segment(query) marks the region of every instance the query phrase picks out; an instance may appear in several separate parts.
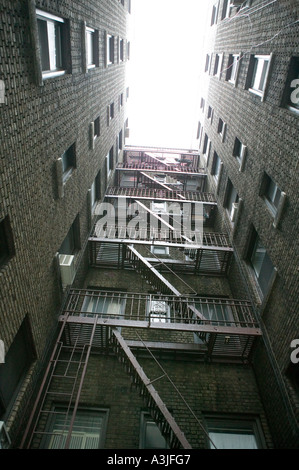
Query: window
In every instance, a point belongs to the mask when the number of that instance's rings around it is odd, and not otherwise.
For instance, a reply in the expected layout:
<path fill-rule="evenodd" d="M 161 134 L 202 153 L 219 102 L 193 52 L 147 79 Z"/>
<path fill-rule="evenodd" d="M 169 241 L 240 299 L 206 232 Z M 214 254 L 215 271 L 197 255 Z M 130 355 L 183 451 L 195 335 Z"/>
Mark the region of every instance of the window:
<path fill-rule="evenodd" d="M 119 96 L 119 108 L 120 110 L 123 106 L 124 101 L 123 100 L 123 94 L 122 92 Z"/>
<path fill-rule="evenodd" d="M 214 152 L 214 154 L 212 166 L 211 173 L 214 177 L 215 181 L 219 181 L 218 180 L 220 174 L 221 160 L 216 152 Z"/>
<path fill-rule="evenodd" d="M 299 113 L 299 57 L 292 57 L 291 59 L 288 73 L 283 96 L 282 105 L 283 106 L 294 112 Z"/>
<path fill-rule="evenodd" d="M 114 102 L 109 105 L 108 106 L 107 110 L 108 118 L 108 126 L 110 122 L 110 120 L 111 122 L 114 117 Z"/>
<path fill-rule="evenodd" d="M 239 165 L 239 170 L 242 171 L 244 170 L 245 163 L 247 151 L 247 149 L 246 145 L 242 144 L 242 143 L 236 136 L 233 151 L 233 155 L 237 160 L 240 166 Z"/>
<path fill-rule="evenodd" d="M 211 58 L 210 54 L 206 54 L 205 68 L 205 72 L 209 73 L 210 67 Z"/>
<path fill-rule="evenodd" d="M 98 138 L 100 135 L 100 117 L 97 117 L 94 121 L 94 139 Z"/>
<path fill-rule="evenodd" d="M 203 155 L 205 155 L 208 161 L 209 158 L 211 146 L 211 142 L 208 137 L 206 133 L 204 137 L 203 150 Z"/>
<path fill-rule="evenodd" d="M 222 64 L 223 60 L 223 54 L 217 54 L 215 55 L 215 59 L 213 75 L 218 77 L 219 79 L 221 75 Z"/>
<path fill-rule="evenodd" d="M 126 90 L 126 102 L 129 98 L 129 87 L 127 87 Z M 127 125 L 126 127 L 128 127 Z"/>
<path fill-rule="evenodd" d="M 205 106 L 205 101 L 202 97 L 200 103 L 200 108 L 202 111 L 203 112 L 204 112 Z"/>
<path fill-rule="evenodd" d="M 121 129 L 118 136 L 118 143 L 119 153 L 123 148 L 123 132 Z"/>
<path fill-rule="evenodd" d="M 107 165 L 107 176 L 109 176 L 114 167 L 114 152 L 113 147 L 112 147 L 109 152 L 107 156 L 106 155 Z"/>
<path fill-rule="evenodd" d="M 64 183 L 69 178 L 72 172 L 76 167 L 76 166 L 76 165 L 75 144 L 74 144 L 68 148 L 63 154 L 61 157 L 62 161 L 62 165 L 63 181 Z"/>
<path fill-rule="evenodd" d="M 106 56 L 107 66 L 113 64 L 114 64 L 114 39 L 115 39 L 113 35 L 107 34 L 106 39 Z"/>
<path fill-rule="evenodd" d="M 123 39 L 119 39 L 119 61 L 124 61 L 124 41 Z"/>
<path fill-rule="evenodd" d="M 38 35 L 40 56 L 42 75 L 43 79 L 58 76 L 65 73 L 65 56 L 64 52 L 66 48 L 64 43 L 65 39 L 65 23 L 63 19 L 37 9 L 36 12 Z"/>
<path fill-rule="evenodd" d="M 208 109 L 207 117 L 210 121 L 212 125 L 213 118 L 213 114 L 214 112 L 212 107 L 210 105 L 208 108 Z"/>
<path fill-rule="evenodd" d="M 208 442 L 210 449 L 216 449 L 238 449 L 256 449 L 265 447 L 261 427 L 258 419 L 246 418 L 238 418 L 229 416 L 225 417 L 206 417 L 206 424 L 210 440 Z"/>
<path fill-rule="evenodd" d="M 170 308 L 166 301 L 162 300 L 160 300 L 157 298 L 149 298 L 147 304 L 147 308 L 149 320 L 156 323 L 156 322 L 165 323 L 170 321 Z"/>
<path fill-rule="evenodd" d="M 251 92 L 260 96 L 262 100 L 264 99 L 268 77 L 269 75 L 270 66 L 272 58 L 272 55 L 251 55 L 247 79 L 246 84 L 246 88 Z"/>
<path fill-rule="evenodd" d="M 10 408 L 14 401 L 16 395 L 28 371 L 31 364 L 35 357 L 35 353 L 33 345 L 33 341 L 31 335 L 29 322 L 27 317 L 25 317 L 5 357 L 5 363 L 0 364 L 0 419 L 4 416 L 5 412 L 9 412 Z"/>
<path fill-rule="evenodd" d="M 169 256 L 169 247 L 154 245 L 152 245 L 151 248 L 151 253 L 155 255 Z"/>
<path fill-rule="evenodd" d="M 15 252 L 13 239 L 12 232 L 9 219 L 9 216 L 6 216 L 0 223 L 0 268 L 4 265 L 14 256 Z"/>
<path fill-rule="evenodd" d="M 139 449 L 167 449 L 168 447 L 167 443 L 157 425 L 148 412 L 142 412 L 141 416 L 140 433 L 140 438 Z"/>
<path fill-rule="evenodd" d="M 218 2 L 219 4 L 218 0 L 212 7 L 211 25 L 211 26 L 217 23 L 218 6 Z"/>
<path fill-rule="evenodd" d="M 81 310 L 81 316 L 88 316 L 94 314 L 100 314 L 105 317 L 111 317 L 115 319 L 119 319 L 124 316 L 125 310 L 126 301 L 124 292 L 117 292 L 112 289 L 105 288 L 105 292 L 100 292 L 100 295 L 92 295 L 90 294 L 85 296 Z"/>
<path fill-rule="evenodd" d="M 72 449 L 93 449 L 104 448 L 108 415 L 108 410 L 104 409 L 90 409 L 78 408 L 75 417 L 73 425 L 69 448 Z M 51 449 L 63 449 L 65 445 L 68 434 L 68 430 L 71 422 L 73 409 L 68 410 L 66 407 L 56 405 L 50 414 L 47 432 L 48 436 L 41 447 Z"/>
<path fill-rule="evenodd" d="M 250 242 L 248 254 L 248 260 L 254 272 L 259 286 L 263 295 L 266 294 L 270 285 L 275 269 L 266 250 L 261 241 L 255 229 L 252 229 L 252 233 L 250 238 Z"/>
<path fill-rule="evenodd" d="M 226 75 L 226 80 L 235 85 L 237 84 L 238 75 L 239 73 L 240 59 L 240 55 L 238 54 L 230 54 L 229 57 Z"/>
<path fill-rule="evenodd" d="M 91 213 L 93 214 L 95 210 L 96 206 L 98 202 L 101 198 L 101 173 L 100 170 L 92 184 L 90 191 L 90 201 Z"/>
<path fill-rule="evenodd" d="M 130 41 L 128 41 L 127 44 L 127 60 L 130 60 Z"/>
<path fill-rule="evenodd" d="M 276 183 L 272 180 L 270 176 L 264 173 L 261 186 L 260 194 L 264 199 L 267 206 L 274 218 L 274 222 L 273 224 L 276 229 L 279 222 L 282 213 L 286 198 L 286 194 L 280 190 Z"/>
<path fill-rule="evenodd" d="M 97 65 L 98 67 L 98 55 L 97 32 L 93 29 L 89 27 L 85 27 L 85 34 L 86 40 L 85 38 L 86 52 L 86 63 L 87 69 L 91 69 L 96 67 Z"/>
<path fill-rule="evenodd" d="M 228 179 L 226 191 L 225 201 L 224 206 L 231 221 L 234 222 L 237 213 L 239 197 L 235 189 L 230 180 L 231 179 Z"/>
<path fill-rule="evenodd" d="M 224 121 L 220 118 L 219 118 L 217 131 L 220 136 L 222 137 L 222 141 L 224 141 L 226 130 L 226 123 L 224 123 Z"/>
<path fill-rule="evenodd" d="M 222 13 L 221 18 L 222 19 L 230 17 L 231 5 L 231 0 L 224 0 L 223 5 Z"/>
<path fill-rule="evenodd" d="M 80 239 L 80 229 L 79 216 L 77 216 L 71 226 L 63 242 L 58 250 L 60 254 L 71 255 L 81 248 Z"/>
<path fill-rule="evenodd" d="M 199 139 L 202 131 L 202 126 L 200 122 L 198 122 L 197 132 L 196 137 L 196 139 Z"/>

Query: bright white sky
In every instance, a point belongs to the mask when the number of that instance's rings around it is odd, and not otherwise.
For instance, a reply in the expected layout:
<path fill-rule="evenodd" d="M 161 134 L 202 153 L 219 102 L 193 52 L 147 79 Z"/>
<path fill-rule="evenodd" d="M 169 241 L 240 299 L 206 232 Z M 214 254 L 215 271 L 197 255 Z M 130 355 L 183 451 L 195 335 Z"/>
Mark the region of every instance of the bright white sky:
<path fill-rule="evenodd" d="M 130 88 L 129 109 L 129 119 L 130 137 L 126 144 L 185 148 L 195 148 L 199 99 L 200 94 L 199 85 L 199 68 L 202 64 L 202 50 L 203 32 L 207 22 L 207 5 L 211 3 L 207 0 L 133 0 L 132 7 L 130 35 L 131 41 L 131 58 L 129 62 L 128 83 Z"/>

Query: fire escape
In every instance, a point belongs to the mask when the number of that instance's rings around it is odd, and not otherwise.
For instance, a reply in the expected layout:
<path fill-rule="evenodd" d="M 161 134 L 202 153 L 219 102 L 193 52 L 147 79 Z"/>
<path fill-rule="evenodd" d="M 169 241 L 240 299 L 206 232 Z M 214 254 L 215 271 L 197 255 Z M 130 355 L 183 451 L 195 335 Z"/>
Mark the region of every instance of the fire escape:
<path fill-rule="evenodd" d="M 60 316 L 60 331 L 23 439 L 23 446 L 32 447 L 47 435 L 43 425 L 54 412 L 49 405 L 51 399 L 63 399 L 67 404 L 65 414 L 65 428 L 56 439 L 56 447 L 70 448 L 72 432 L 89 358 L 93 351 L 104 354 L 114 354 L 126 370 L 170 448 L 191 448 L 190 444 L 164 403 L 154 386 L 141 367 L 137 358 L 142 350 L 144 355 L 149 348 L 160 356 L 179 358 L 187 355 L 195 361 L 218 361 L 244 363 L 250 362 L 256 341 L 261 333 L 250 302 L 241 299 L 201 297 L 188 289 L 188 283 L 182 280 L 180 274 L 198 276 L 203 275 L 224 276 L 228 273 L 233 250 L 227 235 L 213 231 L 213 216 L 216 206 L 214 195 L 204 192 L 206 176 L 202 170 L 194 167 L 192 156 L 187 155 L 178 162 L 170 163 L 149 152 L 127 151 L 124 163 L 119 164 L 115 172 L 115 185 L 107 190 L 105 200 L 114 203 L 125 197 L 126 204 L 134 202 L 141 211 L 158 222 L 154 229 L 146 225 L 136 230 L 136 226 L 121 225 L 116 228 L 107 224 L 93 231 L 89 239 L 89 258 L 91 267 L 129 270 L 137 272 L 144 283 L 148 285 L 149 293 L 137 292 L 108 291 L 97 289 L 70 289 Z M 204 233 L 183 231 L 176 223 L 164 221 L 163 214 L 150 206 L 153 201 L 157 203 L 164 202 L 188 203 L 193 217 L 195 204 L 204 204 Z M 173 340 L 156 343 L 149 339 L 152 331 L 159 332 L 184 333 L 189 340 L 184 343 L 177 343 Z M 148 340 L 126 340 L 122 330 L 128 328 L 149 333 Z M 170 249 L 178 254 L 178 259 L 162 258 L 153 251 L 152 247 Z M 179 289 L 171 279 L 181 279 Z"/>

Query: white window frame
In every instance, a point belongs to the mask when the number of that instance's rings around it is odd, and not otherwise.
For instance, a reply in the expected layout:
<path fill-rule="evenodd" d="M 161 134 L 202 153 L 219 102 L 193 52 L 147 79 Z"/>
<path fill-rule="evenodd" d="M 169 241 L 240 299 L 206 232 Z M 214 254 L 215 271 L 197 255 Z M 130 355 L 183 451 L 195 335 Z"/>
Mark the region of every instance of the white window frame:
<path fill-rule="evenodd" d="M 85 28 L 86 48 L 86 63 L 87 69 L 92 69 L 96 67 L 96 59 L 95 55 L 96 43 L 95 45 L 96 39 L 96 30 L 87 26 Z"/>
<path fill-rule="evenodd" d="M 262 102 L 264 99 L 269 77 L 270 69 L 273 55 L 271 54 L 269 55 L 254 55 L 252 61 L 253 59 L 253 68 L 250 77 L 250 82 L 249 91 L 254 94 L 259 96 Z M 266 69 L 264 69 L 265 63 L 267 63 Z"/>
<path fill-rule="evenodd" d="M 230 77 L 228 81 L 235 86 L 236 86 L 238 78 L 239 73 L 240 61 L 241 54 L 230 54 L 231 59 L 232 57 L 232 62 L 230 66 L 231 68 Z"/>
<path fill-rule="evenodd" d="M 38 9 L 36 9 L 36 17 L 37 21 L 39 20 L 46 21 L 47 25 L 48 50 L 49 54 L 49 58 L 50 70 L 42 70 L 42 79 L 52 78 L 64 75 L 66 72 L 64 68 L 56 66 L 56 46 L 55 39 L 53 35 L 53 26 L 55 30 L 55 23 L 60 25 L 65 23 L 64 19 L 57 16 Z M 61 61 L 63 61 L 62 57 L 63 55 L 63 46 L 61 41 L 59 47 L 60 47 Z M 41 37 L 38 37 L 39 42 Z"/>
<path fill-rule="evenodd" d="M 115 60 L 114 56 L 115 36 L 111 34 L 107 33 L 106 34 L 106 66 L 113 65 Z"/>

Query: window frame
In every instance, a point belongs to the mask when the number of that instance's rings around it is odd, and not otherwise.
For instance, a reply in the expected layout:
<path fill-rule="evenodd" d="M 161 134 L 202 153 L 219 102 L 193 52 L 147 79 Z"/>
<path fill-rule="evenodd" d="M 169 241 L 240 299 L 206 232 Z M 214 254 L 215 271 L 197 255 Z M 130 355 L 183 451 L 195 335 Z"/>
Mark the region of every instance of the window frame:
<path fill-rule="evenodd" d="M 59 254 L 68 255 L 75 255 L 81 248 L 80 224 L 80 222 L 79 213 L 75 218 L 69 229 L 60 246 L 59 251 L 58 249 Z M 66 249 L 66 245 L 69 245 L 70 249 Z M 66 250 L 64 251 L 61 250 Z"/>
<path fill-rule="evenodd" d="M 154 420 L 151 416 L 149 412 L 145 411 L 141 412 L 140 422 L 140 426 L 139 445 L 139 449 L 168 449 L 169 447 L 166 441 Z M 164 445 L 165 446 L 159 446 L 155 445 L 154 447 L 147 446 L 146 443 L 146 427 L 148 423 L 152 424 L 157 428 L 158 432 L 158 438 L 163 440 L 162 441 Z"/>
<path fill-rule="evenodd" d="M 264 101 L 268 85 L 269 79 L 273 58 L 273 53 L 267 54 L 257 54 L 251 55 L 250 60 L 247 77 L 246 83 L 246 87 L 249 92 L 260 97 L 261 101 Z M 262 81 L 262 88 L 255 88 L 254 84 L 258 81 L 260 85 Z M 265 62 L 269 63 L 264 71 Z M 263 65 L 261 68 L 260 64 L 263 60 Z"/>
<path fill-rule="evenodd" d="M 246 255 L 246 259 L 248 263 L 256 281 L 258 287 L 263 298 L 266 297 L 271 287 L 273 279 L 276 273 L 276 269 L 269 256 L 267 251 L 254 227 L 252 225 L 249 236 L 249 241 Z M 271 272 L 269 273 L 265 282 L 264 278 L 264 274 L 263 270 L 269 269 L 269 265 L 271 268 Z M 262 258 L 258 254 L 258 249 L 262 254 Z"/>
<path fill-rule="evenodd" d="M 236 87 L 237 85 L 240 67 L 241 55 L 241 53 L 235 54 L 229 54 L 228 63 L 226 74 L 226 81 L 227 81 Z"/>
<path fill-rule="evenodd" d="M 62 165 L 62 181 L 64 185 L 70 177 L 73 172 L 76 168 L 76 152 L 75 143 L 74 143 L 61 155 Z M 67 160 L 67 162 L 64 162 L 64 156 Z M 64 164 L 67 163 L 67 166 Z"/>
<path fill-rule="evenodd" d="M 235 140 L 233 150 L 233 155 L 236 159 L 239 165 L 239 171 L 242 172 L 244 171 L 247 154 L 247 146 L 237 137 L 235 137 Z"/>
<path fill-rule="evenodd" d="M 53 447 L 49 447 L 50 443 L 53 438 L 55 434 L 55 418 L 60 414 L 65 412 L 68 408 L 68 406 L 62 403 L 54 403 L 50 412 L 49 413 L 50 416 L 46 425 L 46 434 L 43 438 L 41 444 L 41 449 L 53 449 Z M 105 442 L 107 433 L 107 428 L 109 416 L 109 408 L 95 407 L 80 406 L 76 411 L 76 416 L 80 413 L 89 412 L 97 413 L 98 411 L 104 415 L 103 424 L 103 428 L 102 433 L 99 437 L 99 444 L 97 449 L 104 449 Z M 60 433 L 67 436 L 68 428 Z M 69 409 L 70 413 L 69 420 L 72 416 L 72 408 Z M 75 418 L 73 427 L 76 427 L 76 417 Z M 76 449 L 76 447 L 74 448 L 70 445 L 69 449 Z M 72 435 L 73 435 L 77 432 L 73 430 Z M 83 434 L 87 435 L 89 433 L 85 432 Z M 82 449 L 82 447 L 78 448 Z"/>
<path fill-rule="evenodd" d="M 231 181 L 228 177 L 226 189 L 225 193 L 224 204 L 223 204 L 229 219 L 232 225 L 235 222 L 237 214 L 238 209 L 239 197 L 238 193 Z M 235 203 L 238 206 L 234 206 Z"/>
<path fill-rule="evenodd" d="M 114 64 L 115 62 L 115 37 L 114 35 L 107 32 L 106 33 L 105 41 L 106 47 L 106 67 L 108 67 Z"/>
<path fill-rule="evenodd" d="M 65 47 L 63 47 L 65 40 L 64 36 L 66 27 L 65 26 L 66 23 L 64 19 L 58 16 L 49 13 L 40 9 L 36 8 L 35 10 L 37 29 L 37 37 L 39 48 L 39 62 L 41 70 L 42 80 L 53 78 L 64 75 L 66 71 Z M 43 65 L 41 31 L 39 28 L 39 21 L 43 21 L 46 22 L 46 28 L 47 44 L 44 45 L 47 47 L 49 65 L 49 69 L 43 69 Z M 59 34 L 59 44 L 57 44 L 55 38 L 50 35 L 49 28 L 49 24 L 54 25 L 55 31 L 58 26 Z M 52 61 L 54 60 L 54 55 L 57 56 L 57 49 L 60 48 L 59 53 L 61 65 L 55 66 Z"/>
<path fill-rule="evenodd" d="M 204 419 L 207 432 L 208 436 L 214 429 L 217 434 L 217 430 L 221 430 L 229 432 L 240 431 L 239 434 L 243 432 L 249 432 L 254 436 L 256 443 L 257 449 L 262 449 L 266 448 L 266 444 L 262 428 L 259 417 L 255 416 L 245 415 L 236 415 L 206 414 Z M 211 449 L 216 449 L 208 437 L 207 438 L 207 446 Z M 225 449 L 232 449 L 230 446 Z M 210 435 L 210 437 L 213 442 L 213 438 Z M 219 446 L 218 449 L 222 449 Z"/>

